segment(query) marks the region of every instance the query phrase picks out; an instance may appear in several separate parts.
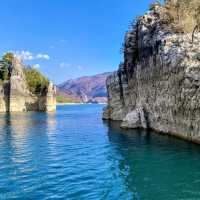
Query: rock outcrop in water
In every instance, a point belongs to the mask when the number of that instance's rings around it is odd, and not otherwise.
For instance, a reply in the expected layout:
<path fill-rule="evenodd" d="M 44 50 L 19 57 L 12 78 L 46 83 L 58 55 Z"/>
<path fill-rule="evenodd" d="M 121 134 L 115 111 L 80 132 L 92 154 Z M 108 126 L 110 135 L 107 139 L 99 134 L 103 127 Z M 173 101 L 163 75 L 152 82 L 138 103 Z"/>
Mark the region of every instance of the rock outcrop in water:
<path fill-rule="evenodd" d="M 24 65 L 16 58 L 14 58 L 12 62 L 12 66 L 10 68 L 10 72 L 9 79 L 0 83 L 0 112 L 14 112 L 35 111 L 45 111 L 49 112 L 57 110 L 56 109 L 56 96 L 55 89 L 52 83 L 49 83 L 49 85 L 46 91 L 42 93 L 32 93 L 30 90 L 26 81 L 24 70 Z M 5 64 L 1 60 L 1 65 Z"/>
<path fill-rule="evenodd" d="M 194 41 L 192 41 L 192 33 L 185 33 L 174 31 L 169 25 L 164 23 L 167 16 L 164 7 L 158 5 L 136 21 L 133 29 L 126 34 L 124 48 L 124 62 L 119 67 L 118 71 L 113 73 L 107 80 L 108 100 L 108 105 L 103 114 L 103 119 L 118 120 L 122 121 L 122 127 L 127 128 L 149 128 L 157 131 L 174 135 L 200 143 L 200 34 L 196 33 Z"/>

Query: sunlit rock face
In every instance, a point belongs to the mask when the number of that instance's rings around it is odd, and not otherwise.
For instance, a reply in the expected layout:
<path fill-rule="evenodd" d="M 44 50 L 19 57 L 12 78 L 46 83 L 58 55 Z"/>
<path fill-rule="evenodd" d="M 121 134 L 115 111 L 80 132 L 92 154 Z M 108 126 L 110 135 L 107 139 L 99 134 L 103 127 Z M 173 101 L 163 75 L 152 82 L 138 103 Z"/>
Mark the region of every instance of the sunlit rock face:
<path fill-rule="evenodd" d="M 50 112 L 52 112 L 56 110 L 56 87 L 52 84 L 54 83 L 50 82 L 46 95 L 41 98 L 42 100 L 39 99 L 39 110 Z"/>
<path fill-rule="evenodd" d="M 11 70 L 10 80 L 7 81 L 0 85 L 0 112 L 16 112 L 37 111 L 45 111 L 49 112 L 57 110 L 56 109 L 56 94 L 55 88 L 52 83 L 49 84 L 49 88 L 45 94 L 34 94 L 29 91 L 25 78 L 25 76 L 23 70 L 24 67 L 22 63 L 16 58 L 15 58 L 12 65 Z"/>
<path fill-rule="evenodd" d="M 122 127 L 135 128 L 150 128 L 165 133 L 171 134 L 197 142 L 200 142 L 200 35 L 196 34 L 194 42 L 192 42 L 192 34 L 175 33 L 167 26 L 163 26 L 161 22 L 163 13 L 163 8 L 157 8 L 157 10 L 150 11 L 142 17 L 138 19 L 133 29 L 126 34 L 124 49 L 124 61 L 120 66 L 117 72 L 115 72 L 107 79 L 108 101 L 108 105 L 103 114 L 103 119 L 122 120 Z"/>

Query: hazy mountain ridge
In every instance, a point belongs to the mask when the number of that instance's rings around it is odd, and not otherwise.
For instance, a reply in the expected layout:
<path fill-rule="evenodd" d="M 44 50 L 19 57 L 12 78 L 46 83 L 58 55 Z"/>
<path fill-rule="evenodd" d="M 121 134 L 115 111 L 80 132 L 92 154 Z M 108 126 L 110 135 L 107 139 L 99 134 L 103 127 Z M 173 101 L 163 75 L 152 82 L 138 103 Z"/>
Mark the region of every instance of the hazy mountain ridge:
<path fill-rule="evenodd" d="M 99 74 L 92 76 L 86 76 L 75 79 L 71 79 L 62 83 L 58 85 L 57 86 L 57 94 L 58 96 L 62 96 L 70 100 L 70 98 L 72 102 L 81 102 L 86 103 L 90 102 L 95 103 L 103 103 L 107 102 L 106 79 L 112 73 L 108 72 L 107 73 Z"/>

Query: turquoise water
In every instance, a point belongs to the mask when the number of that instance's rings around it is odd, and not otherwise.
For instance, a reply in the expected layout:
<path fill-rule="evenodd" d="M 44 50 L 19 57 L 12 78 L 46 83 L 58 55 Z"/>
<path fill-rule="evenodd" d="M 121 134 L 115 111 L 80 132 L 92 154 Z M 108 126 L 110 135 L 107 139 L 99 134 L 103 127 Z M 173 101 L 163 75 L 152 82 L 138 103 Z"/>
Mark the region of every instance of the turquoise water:
<path fill-rule="evenodd" d="M 0 200 L 43 200 L 47 199 L 80 200 L 153 200 L 200 199 L 200 146 L 173 138 L 152 133 L 140 130 L 121 131 L 117 123 L 103 123 L 101 117 L 102 105 L 74 105 L 72 106 L 59 106 L 56 114 L 36 113 L 30 113 L 7 115 L 0 115 Z"/>

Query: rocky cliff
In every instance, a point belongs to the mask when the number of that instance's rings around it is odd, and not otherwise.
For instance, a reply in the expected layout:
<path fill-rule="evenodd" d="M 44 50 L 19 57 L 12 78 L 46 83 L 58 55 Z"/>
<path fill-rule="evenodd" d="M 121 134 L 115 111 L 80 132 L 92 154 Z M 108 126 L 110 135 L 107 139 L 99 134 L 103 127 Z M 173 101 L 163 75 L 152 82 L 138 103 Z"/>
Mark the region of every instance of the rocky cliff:
<path fill-rule="evenodd" d="M 12 64 L 10 68 L 10 72 L 9 79 L 0 83 L 0 112 L 14 112 L 35 111 L 46 111 L 50 112 L 56 110 L 56 100 L 55 89 L 52 83 L 49 84 L 48 88 L 45 92 L 41 93 L 32 93 L 29 89 L 28 85 L 26 81 L 24 70 L 25 66 L 16 58 L 14 58 L 12 62 Z M 1 64 L 3 65 L 3 61 Z"/>
<path fill-rule="evenodd" d="M 149 128 L 157 131 L 174 135 L 200 143 L 200 35 L 197 31 L 192 42 L 192 33 L 185 33 L 175 30 L 169 23 L 170 20 L 165 7 L 157 5 L 143 16 L 137 19 L 132 30 L 126 34 L 124 46 L 124 62 L 119 67 L 118 71 L 113 73 L 107 80 L 108 100 L 108 105 L 105 109 L 103 115 L 104 119 L 118 120 L 122 121 L 121 126 L 125 128 Z"/>

